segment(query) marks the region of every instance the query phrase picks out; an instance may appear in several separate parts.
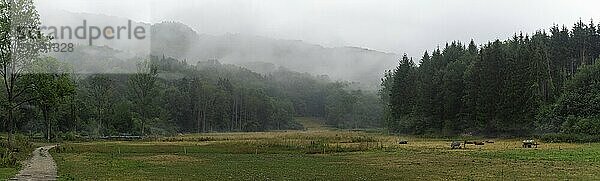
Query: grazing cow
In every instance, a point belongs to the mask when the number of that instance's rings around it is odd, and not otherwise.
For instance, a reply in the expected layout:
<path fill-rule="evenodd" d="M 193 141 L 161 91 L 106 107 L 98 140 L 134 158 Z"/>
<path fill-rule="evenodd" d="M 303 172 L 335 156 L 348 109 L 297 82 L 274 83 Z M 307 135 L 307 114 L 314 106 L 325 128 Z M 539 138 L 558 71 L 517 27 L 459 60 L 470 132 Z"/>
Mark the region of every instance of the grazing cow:
<path fill-rule="evenodd" d="M 399 144 L 408 144 L 408 141 L 406 140 L 403 140 L 399 141 Z"/>
<path fill-rule="evenodd" d="M 539 144 L 540 143 L 538 143 L 534 140 L 525 140 L 521 143 L 523 143 L 522 147 L 525 148 L 530 148 L 534 147 L 537 148 Z"/>
<path fill-rule="evenodd" d="M 454 149 L 461 149 L 461 142 L 457 141 L 453 141 L 451 144 L 451 148 Z"/>

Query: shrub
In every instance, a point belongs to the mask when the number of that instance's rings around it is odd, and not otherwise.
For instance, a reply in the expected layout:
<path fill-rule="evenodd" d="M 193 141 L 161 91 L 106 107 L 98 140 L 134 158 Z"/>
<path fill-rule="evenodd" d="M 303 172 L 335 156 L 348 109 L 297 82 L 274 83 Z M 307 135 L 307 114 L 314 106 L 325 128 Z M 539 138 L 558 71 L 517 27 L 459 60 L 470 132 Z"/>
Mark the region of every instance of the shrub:
<path fill-rule="evenodd" d="M 583 118 L 571 116 L 567 117 L 566 121 L 562 123 L 561 129 L 563 133 L 572 134 L 598 135 L 600 135 L 600 118 Z"/>
<path fill-rule="evenodd" d="M 355 137 L 351 137 L 350 143 L 354 143 L 371 142 L 375 142 L 378 141 L 373 138 L 374 137 L 363 136 L 353 136 Z"/>
<path fill-rule="evenodd" d="M 33 150 L 33 146 L 28 138 L 22 135 L 15 135 L 13 140 L 12 147 L 8 144 L 7 140 L 2 140 L 0 143 L 0 167 L 6 168 L 7 167 L 14 167 L 19 165 L 18 161 L 26 159 Z"/>
<path fill-rule="evenodd" d="M 4 167 L 2 168 L 8 167 L 12 167 L 17 165 L 17 159 L 14 153 L 7 148 L 0 148 L 0 167 Z"/>
<path fill-rule="evenodd" d="M 577 134 L 559 133 L 549 133 L 551 134 L 546 134 L 542 135 L 540 139 L 545 142 L 552 143 L 557 143 L 561 142 L 570 143 L 585 143 L 596 142 L 600 142 L 600 135 Z"/>

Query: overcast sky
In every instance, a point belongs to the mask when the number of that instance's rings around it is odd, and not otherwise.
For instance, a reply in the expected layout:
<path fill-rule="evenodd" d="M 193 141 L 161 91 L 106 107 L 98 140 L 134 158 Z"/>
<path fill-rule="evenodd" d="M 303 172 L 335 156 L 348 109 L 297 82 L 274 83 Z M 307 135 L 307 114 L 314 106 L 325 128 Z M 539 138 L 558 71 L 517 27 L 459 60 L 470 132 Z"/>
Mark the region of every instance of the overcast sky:
<path fill-rule="evenodd" d="M 300 40 L 329 47 L 344 46 L 354 46 L 396 53 L 407 53 L 418 58 L 424 50 L 429 50 L 453 40 L 468 41 L 472 38 L 481 43 L 496 39 L 506 39 L 516 32 L 522 31 L 528 33 L 540 29 L 546 29 L 555 24 L 564 24 L 570 26 L 581 18 L 587 22 L 592 18 L 600 22 L 600 1 L 591 0 L 410 0 L 239 0 L 36 0 L 39 11 L 61 10 L 102 14 L 129 18 L 138 21 L 147 22 L 178 21 L 189 25 L 200 33 L 215 35 L 230 33 L 237 33 L 283 39 Z"/>

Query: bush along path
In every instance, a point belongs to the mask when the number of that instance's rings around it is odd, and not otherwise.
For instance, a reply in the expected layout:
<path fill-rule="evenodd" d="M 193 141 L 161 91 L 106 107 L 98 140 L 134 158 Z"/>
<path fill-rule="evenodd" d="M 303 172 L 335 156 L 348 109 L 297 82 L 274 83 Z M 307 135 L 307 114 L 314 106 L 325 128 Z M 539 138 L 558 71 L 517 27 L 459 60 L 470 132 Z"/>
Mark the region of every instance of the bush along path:
<path fill-rule="evenodd" d="M 32 157 L 23 164 L 23 168 L 15 177 L 9 180 L 57 180 L 57 168 L 55 163 L 52 157 L 48 151 L 57 145 L 48 146 L 40 147 L 34 150 Z"/>

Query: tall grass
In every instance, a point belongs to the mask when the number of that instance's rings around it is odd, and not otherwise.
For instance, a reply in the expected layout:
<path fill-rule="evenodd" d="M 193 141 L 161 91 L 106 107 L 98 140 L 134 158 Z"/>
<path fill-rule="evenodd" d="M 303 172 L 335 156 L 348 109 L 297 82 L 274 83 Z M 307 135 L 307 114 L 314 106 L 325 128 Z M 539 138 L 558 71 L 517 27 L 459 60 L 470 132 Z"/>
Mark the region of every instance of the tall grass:
<path fill-rule="evenodd" d="M 19 161 L 22 160 L 27 159 L 29 155 L 33 150 L 33 145 L 28 138 L 22 135 L 18 134 L 14 136 L 12 145 L 9 145 L 8 140 L 4 136 L 0 142 L 0 168 L 10 168 L 19 166 Z"/>

